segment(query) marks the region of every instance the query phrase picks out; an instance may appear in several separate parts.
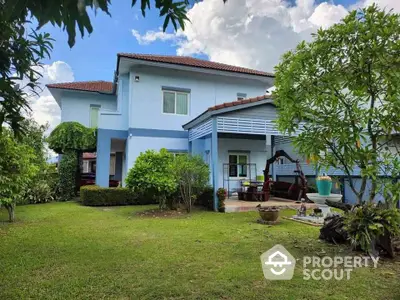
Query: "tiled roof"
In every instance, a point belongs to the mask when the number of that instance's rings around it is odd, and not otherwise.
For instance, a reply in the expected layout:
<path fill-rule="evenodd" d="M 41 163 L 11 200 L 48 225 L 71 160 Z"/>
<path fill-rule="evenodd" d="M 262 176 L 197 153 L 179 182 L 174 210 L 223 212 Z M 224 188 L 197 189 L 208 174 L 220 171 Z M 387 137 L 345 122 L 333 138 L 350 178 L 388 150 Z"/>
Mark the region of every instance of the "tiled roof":
<path fill-rule="evenodd" d="M 92 159 L 96 158 L 96 153 L 84 152 L 82 156 L 83 159 Z"/>
<path fill-rule="evenodd" d="M 62 83 L 51 84 L 45 85 L 49 88 L 54 88 L 65 89 L 83 91 L 95 92 L 108 93 L 112 93 L 113 89 L 113 84 L 112 82 L 102 81 L 84 81 L 80 82 L 76 82 Z"/>
<path fill-rule="evenodd" d="M 253 98 L 249 98 L 241 100 L 237 100 L 232 102 L 228 102 L 224 103 L 214 106 L 208 108 L 207 111 L 213 111 L 234 106 L 242 105 L 244 104 L 258 102 L 267 99 L 272 99 L 272 96 L 270 95 L 264 95 L 262 96 L 255 97 Z"/>
<path fill-rule="evenodd" d="M 148 61 L 164 63 L 180 65 L 202 68 L 217 70 L 222 71 L 233 72 L 253 75 L 269 77 L 274 77 L 274 74 L 256 70 L 235 66 L 214 62 L 206 60 L 197 59 L 192 57 L 182 56 L 175 56 L 153 55 L 140 54 L 122 53 L 118 53 L 118 56 L 121 57 L 129 58 Z"/>

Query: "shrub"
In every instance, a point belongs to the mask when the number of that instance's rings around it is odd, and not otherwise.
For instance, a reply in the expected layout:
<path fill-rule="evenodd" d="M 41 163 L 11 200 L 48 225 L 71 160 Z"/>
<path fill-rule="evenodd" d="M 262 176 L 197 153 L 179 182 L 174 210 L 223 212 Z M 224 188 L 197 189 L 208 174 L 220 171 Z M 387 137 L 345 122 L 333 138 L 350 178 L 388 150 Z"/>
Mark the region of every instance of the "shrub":
<path fill-rule="evenodd" d="M 59 164 L 59 183 L 60 201 L 66 201 L 70 200 L 75 196 L 76 192 L 76 184 L 77 178 L 79 174 L 77 171 L 77 166 L 78 162 L 77 153 L 74 151 L 69 151 L 62 155 L 62 158 Z"/>
<path fill-rule="evenodd" d="M 400 212 L 396 209 L 382 209 L 373 204 L 367 204 L 359 207 L 354 207 L 353 210 L 346 214 L 344 219 L 345 227 L 351 242 L 354 247 L 358 247 L 369 254 L 375 251 L 375 245 L 379 238 L 380 238 L 387 234 L 391 236 L 399 234 L 400 218 Z"/>
<path fill-rule="evenodd" d="M 148 199 L 143 198 L 139 198 L 131 189 L 125 188 L 104 188 L 93 185 L 81 187 L 80 192 L 80 200 L 83 205 L 90 206 L 112 206 L 133 205 L 137 205 L 154 204 L 155 202 Z"/>
<path fill-rule="evenodd" d="M 203 160 L 200 156 L 181 155 L 174 158 L 173 171 L 172 173 L 175 178 L 178 185 L 178 189 L 182 200 L 185 206 L 187 211 L 190 212 L 193 205 L 196 200 L 198 194 L 206 188 L 209 177 L 209 167 Z"/>
<path fill-rule="evenodd" d="M 54 195 L 51 187 L 47 181 L 43 180 L 37 180 L 39 181 L 32 180 L 29 184 L 24 190 L 23 194 L 19 197 L 17 204 L 31 204 L 46 203 L 54 200 Z"/>
<path fill-rule="evenodd" d="M 65 153 L 70 151 L 93 152 L 96 148 L 97 139 L 96 136 L 96 129 L 92 128 L 88 128 L 78 122 L 63 122 L 56 127 L 50 134 L 50 135 L 47 139 L 50 148 L 57 153 Z"/>
<path fill-rule="evenodd" d="M 213 203 L 214 197 L 213 199 L 214 191 L 213 187 L 207 186 L 197 197 L 197 204 L 202 206 L 210 210 L 213 210 Z"/>
<path fill-rule="evenodd" d="M 148 150 L 137 157 L 135 164 L 129 171 L 126 180 L 126 185 L 141 198 L 148 198 L 159 203 L 160 209 L 166 208 L 166 199 L 175 192 L 177 187 L 175 179 L 172 175 L 173 169 L 172 170 L 173 156 L 166 149 L 162 149 L 158 152 L 152 150 Z"/>
<path fill-rule="evenodd" d="M 223 188 L 219 188 L 217 191 L 218 203 L 218 211 L 223 212 L 225 211 L 225 200 L 227 195 L 227 191 Z"/>

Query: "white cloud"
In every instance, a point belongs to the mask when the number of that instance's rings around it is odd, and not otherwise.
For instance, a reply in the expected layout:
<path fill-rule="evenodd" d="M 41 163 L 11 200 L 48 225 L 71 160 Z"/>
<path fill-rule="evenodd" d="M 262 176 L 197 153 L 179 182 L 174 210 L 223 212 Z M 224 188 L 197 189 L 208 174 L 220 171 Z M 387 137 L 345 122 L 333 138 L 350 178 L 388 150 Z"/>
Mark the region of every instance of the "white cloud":
<path fill-rule="evenodd" d="M 32 111 L 33 118 L 40 124 L 44 124 L 49 123 L 50 127 L 48 133 L 60 123 L 60 109 L 54 98 L 52 96 L 49 91 L 45 86 L 46 84 L 64 82 L 70 82 L 74 81 L 74 76 L 71 67 L 66 63 L 62 61 L 56 61 L 49 65 L 45 65 L 41 68 L 37 68 L 36 70 L 41 73 L 43 77 L 39 80 L 42 90 L 39 94 L 39 96 L 35 95 L 30 95 L 28 98 Z M 20 82 L 24 86 L 25 81 Z"/>
<path fill-rule="evenodd" d="M 348 13 L 348 9 L 331 1 L 326 1 L 318 4 L 315 0 L 296 0 L 295 4 L 290 4 L 288 0 L 255 0 L 229 1 L 225 4 L 220 0 L 203 0 L 195 3 L 188 12 L 188 16 L 192 23 L 187 23 L 184 33 L 180 29 L 176 35 L 165 33 L 161 31 L 149 31 L 141 36 L 137 30 L 131 31 L 140 44 L 148 44 L 156 40 L 171 41 L 178 45 L 177 54 L 183 55 L 206 54 L 210 60 L 268 71 L 272 71 L 283 53 L 295 47 L 301 40 L 311 40 L 311 33 L 316 31 L 320 27 L 327 28 L 338 22 Z M 400 11 L 400 0 L 378 0 L 380 6 L 392 7 Z M 374 0 L 363 0 L 358 4 L 362 6 L 369 4 Z"/>
<path fill-rule="evenodd" d="M 400 13 L 400 1 L 398 0 L 360 0 L 356 5 L 351 7 L 352 8 L 360 7 L 364 7 L 372 5 L 374 3 L 376 3 L 380 8 L 388 10 L 393 9 L 394 12 Z"/>
<path fill-rule="evenodd" d="M 140 45 L 147 45 L 157 40 L 166 41 L 171 40 L 175 40 L 176 38 L 176 34 L 168 33 L 166 33 L 160 30 L 158 31 L 151 31 L 153 30 L 147 31 L 142 37 L 140 34 L 137 30 L 133 29 L 131 30 L 132 34 L 137 40 Z"/>
<path fill-rule="evenodd" d="M 333 25 L 346 16 L 348 12 L 342 5 L 333 6 L 325 2 L 317 6 L 314 11 L 312 15 L 309 17 L 308 21 L 317 26 L 325 29 Z"/>

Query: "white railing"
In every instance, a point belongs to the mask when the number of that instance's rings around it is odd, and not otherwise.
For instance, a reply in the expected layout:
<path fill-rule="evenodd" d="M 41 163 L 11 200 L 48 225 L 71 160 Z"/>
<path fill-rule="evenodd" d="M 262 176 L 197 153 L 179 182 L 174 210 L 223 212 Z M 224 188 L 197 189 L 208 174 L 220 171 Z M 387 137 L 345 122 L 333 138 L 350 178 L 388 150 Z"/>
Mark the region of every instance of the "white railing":
<path fill-rule="evenodd" d="M 218 132 L 232 133 L 251 134 L 264 134 L 280 136 L 285 136 L 285 134 L 282 134 L 276 127 L 275 123 L 271 120 L 257 119 L 243 118 L 221 117 L 217 117 L 217 126 Z M 302 131 L 298 130 L 294 135 L 299 133 Z"/>
<path fill-rule="evenodd" d="M 189 130 L 189 141 L 192 141 L 199 138 L 211 133 L 212 131 L 212 119 L 208 120 L 209 121 L 204 122 Z"/>

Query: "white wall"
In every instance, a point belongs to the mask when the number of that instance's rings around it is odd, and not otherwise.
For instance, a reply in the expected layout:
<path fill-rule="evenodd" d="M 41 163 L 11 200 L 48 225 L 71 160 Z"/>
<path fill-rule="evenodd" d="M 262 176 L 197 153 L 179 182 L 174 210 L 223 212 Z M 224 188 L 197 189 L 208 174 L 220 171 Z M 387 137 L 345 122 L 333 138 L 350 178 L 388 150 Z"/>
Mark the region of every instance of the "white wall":
<path fill-rule="evenodd" d="M 73 92 L 69 91 L 63 93 L 61 103 L 61 122 L 76 121 L 80 123 L 85 126 L 90 127 L 90 105 L 100 105 L 102 110 L 117 110 L 117 104 L 116 97 L 111 95 L 105 95 L 96 93 L 78 92 Z"/>
<path fill-rule="evenodd" d="M 208 107 L 225 102 L 235 101 L 238 93 L 246 93 L 248 97 L 252 97 L 264 95 L 267 87 L 266 84 L 255 80 L 251 80 L 234 78 L 228 78 L 220 76 L 203 75 L 193 72 L 186 72 L 175 70 L 166 70 L 149 67 L 131 70 L 130 92 L 131 102 L 129 122 L 129 127 L 134 128 L 169 129 L 170 130 L 183 130 L 181 126 L 205 111 Z M 189 115 L 185 116 L 162 114 L 162 86 L 190 89 Z M 135 76 L 139 76 L 139 83 L 132 80 Z"/>
<path fill-rule="evenodd" d="M 263 175 L 263 171 L 265 167 L 266 161 L 271 155 L 271 151 L 270 146 L 266 146 L 265 140 L 256 140 L 238 139 L 220 138 L 218 141 L 218 155 L 219 183 L 220 187 L 224 187 L 223 174 L 224 170 L 223 165 L 225 163 L 229 163 L 229 152 L 242 151 L 249 151 L 249 163 L 256 163 L 256 175 Z M 240 186 L 234 186 L 235 181 L 230 181 L 230 189 Z M 227 188 L 227 174 L 226 172 L 225 177 L 225 188 Z M 252 178 L 257 177 L 252 174 Z"/>

